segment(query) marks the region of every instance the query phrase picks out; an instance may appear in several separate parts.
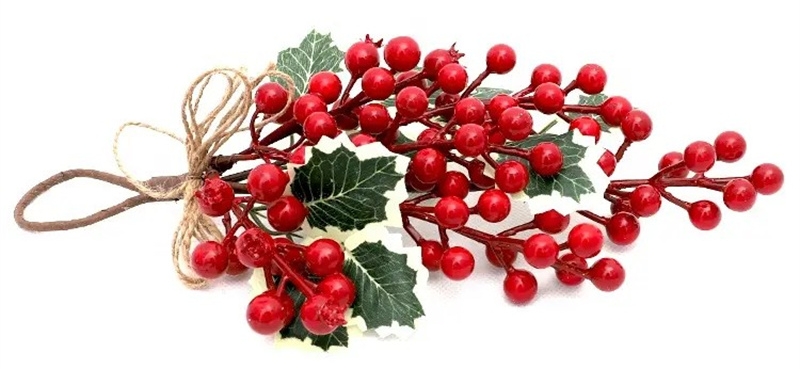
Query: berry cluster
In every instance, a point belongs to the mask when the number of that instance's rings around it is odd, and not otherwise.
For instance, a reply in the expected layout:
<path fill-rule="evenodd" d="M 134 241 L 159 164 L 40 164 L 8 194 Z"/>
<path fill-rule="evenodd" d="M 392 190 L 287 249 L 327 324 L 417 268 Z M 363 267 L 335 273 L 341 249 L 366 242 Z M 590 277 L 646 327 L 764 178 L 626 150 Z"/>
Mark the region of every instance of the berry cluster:
<path fill-rule="evenodd" d="M 278 82 L 261 84 L 254 96 L 255 108 L 250 127 L 253 144 L 239 154 L 216 158 L 196 198 L 205 215 L 220 217 L 227 233 L 222 242 L 206 241 L 195 247 L 191 259 L 196 274 L 208 278 L 241 273 L 250 268 L 263 268 L 268 290 L 251 301 L 247 309 L 247 321 L 260 334 L 276 334 L 297 316 L 308 331 L 321 336 L 344 324 L 344 312 L 354 302 L 356 291 L 353 282 L 341 273 L 345 257 L 341 244 L 329 239 L 318 239 L 307 245 L 296 244 L 291 238 L 309 214 L 305 204 L 285 191 L 289 182 L 286 163 L 303 164 L 305 149 L 324 138 L 347 134 L 357 147 L 378 142 L 392 152 L 411 156 L 404 183 L 414 195 L 400 205 L 404 228 L 419 247 L 424 266 L 453 280 L 464 280 L 472 274 L 476 260 L 469 248 L 451 243 L 447 233 L 457 233 L 484 246 L 487 261 L 507 272 L 503 287 L 508 300 L 521 305 L 535 299 L 538 281 L 530 271 L 512 266 L 520 253 L 531 269 L 553 269 L 558 280 L 571 287 L 588 280 L 601 291 L 616 291 L 625 280 L 625 271 L 618 261 L 605 257 L 588 262 L 600 254 L 606 239 L 618 245 L 631 245 L 640 233 L 639 218 L 652 216 L 660 209 L 663 199 L 686 209 L 693 226 L 708 231 L 720 223 L 721 211 L 713 201 L 684 202 L 668 192 L 669 187 L 700 187 L 722 192 L 723 203 L 733 211 L 745 211 L 753 206 L 757 194 L 770 195 L 782 187 L 783 174 L 777 166 L 764 163 L 747 176 L 732 178 L 711 178 L 704 175 L 717 161 L 735 162 L 745 154 L 746 143 L 739 133 L 725 131 L 712 143 L 699 141 L 688 145 L 684 151 L 667 153 L 659 163 L 657 173 L 646 180 L 612 180 L 604 195 L 611 205 L 611 215 L 603 216 L 585 210 L 577 213 L 586 220 L 574 221 L 570 215 L 551 210 L 536 215 L 528 222 L 493 234 L 467 225 L 473 215 L 493 224 L 507 219 L 511 209 L 511 195 L 524 190 L 534 174 L 544 178 L 556 177 L 564 167 L 565 155 L 555 142 L 541 142 L 527 149 L 514 144 L 544 132 L 547 128 L 535 132 L 532 111 L 563 118 L 577 134 L 593 137 L 597 143 L 603 131 L 600 121 L 621 131 L 626 141 L 614 152 L 607 150 L 597 163 L 610 177 L 630 144 L 644 140 L 652 134 L 652 119 L 621 96 L 610 97 L 598 105 L 564 103 L 568 94 L 578 91 L 591 95 L 602 93 L 607 81 L 606 71 L 597 64 L 586 64 L 569 83 L 563 84 L 561 70 L 547 63 L 534 67 L 527 85 L 518 92 L 483 99 L 472 94 L 490 74 L 504 75 L 517 66 L 515 49 L 502 43 L 491 47 L 486 54 L 484 70 L 472 79 L 459 61 L 464 55 L 453 47 L 433 50 L 423 55 L 415 39 L 403 36 L 384 41 L 368 37 L 349 46 L 343 60 L 350 77 L 346 84 L 334 72 L 324 71 L 311 75 L 306 92 L 296 98 Z M 264 161 L 249 171 L 223 177 L 219 175 L 234 163 L 249 160 Z M 413 123 L 427 126 L 413 141 L 400 141 L 400 129 Z M 410 220 L 432 223 L 440 230 L 435 237 L 421 235 Z M 286 292 L 288 283 L 306 297 L 298 312 Z M 259 118 L 272 118 L 279 126 L 264 136 L 255 124 Z M 287 149 L 276 149 L 273 144 L 289 136 L 298 138 Z M 249 216 L 254 209 L 266 210 L 267 226 Z M 559 243 L 553 235 L 566 232 L 566 240 Z M 467 203 L 468 194 L 477 192 L 474 204 Z M 360 82 L 360 93 L 351 93 Z"/>

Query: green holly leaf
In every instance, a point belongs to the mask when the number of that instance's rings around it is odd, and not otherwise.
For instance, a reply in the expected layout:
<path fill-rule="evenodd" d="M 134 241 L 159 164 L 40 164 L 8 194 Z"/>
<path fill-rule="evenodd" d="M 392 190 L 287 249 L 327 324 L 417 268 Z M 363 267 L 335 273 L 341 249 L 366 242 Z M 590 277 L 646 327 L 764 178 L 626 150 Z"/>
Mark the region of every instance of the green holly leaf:
<path fill-rule="evenodd" d="M 297 314 L 294 319 L 287 327 L 280 331 L 280 339 L 296 338 L 302 341 L 309 339 L 311 345 L 319 347 L 327 352 L 333 346 L 337 346 L 348 347 L 348 334 L 347 330 L 344 326 L 340 326 L 330 334 L 321 336 L 312 334 L 304 327 Z M 287 284 L 285 290 L 295 303 L 295 311 L 299 312 L 300 308 L 305 300 L 305 296 L 298 290 L 289 284 Z"/>
<path fill-rule="evenodd" d="M 277 64 L 277 69 L 289 75 L 292 79 L 295 85 L 295 96 L 300 96 L 306 91 L 309 79 L 314 74 L 321 71 L 325 71 L 338 72 L 342 71 L 341 65 L 344 56 L 344 52 L 334 45 L 330 34 L 322 34 L 313 29 L 302 41 L 298 47 L 288 48 L 278 53 Z M 287 84 L 281 79 L 275 78 L 279 83 L 288 88 Z"/>
<path fill-rule="evenodd" d="M 589 95 L 580 95 L 578 104 L 583 105 L 598 106 L 604 102 L 608 97 L 607 95 L 600 93 L 601 94 Z M 594 114 L 590 115 L 599 123 L 602 131 L 605 132 L 610 132 L 611 127 L 603 120 L 601 116 Z M 571 113 L 567 113 L 568 116 L 573 119 L 580 116 L 585 114 Z"/>

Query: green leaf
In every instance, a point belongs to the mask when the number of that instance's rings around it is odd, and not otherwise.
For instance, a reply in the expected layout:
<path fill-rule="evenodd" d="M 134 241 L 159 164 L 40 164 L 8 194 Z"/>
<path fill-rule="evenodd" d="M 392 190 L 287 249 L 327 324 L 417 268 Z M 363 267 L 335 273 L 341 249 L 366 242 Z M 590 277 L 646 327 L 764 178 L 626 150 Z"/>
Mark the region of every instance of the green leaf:
<path fill-rule="evenodd" d="M 344 326 L 340 326 L 330 334 L 322 336 L 311 334 L 303 325 L 297 314 L 294 320 L 286 327 L 280 331 L 281 338 L 296 338 L 302 341 L 309 337 L 312 345 L 319 347 L 326 351 L 333 346 L 337 346 L 348 347 L 348 335 L 347 330 Z M 285 290 L 295 303 L 295 311 L 299 312 L 300 308 L 305 300 L 305 296 L 298 290 L 289 284 L 287 284 Z"/>
<path fill-rule="evenodd" d="M 580 95 L 578 104 L 583 105 L 598 106 L 604 102 L 609 96 L 602 94 L 588 95 Z M 609 132 L 611 127 L 603 120 L 601 116 L 594 114 L 590 116 L 592 116 L 600 125 L 602 132 Z M 571 113 L 566 114 L 571 118 L 575 118 L 586 114 Z"/>
<path fill-rule="evenodd" d="M 334 45 L 330 34 L 322 34 L 313 29 L 302 41 L 298 47 L 289 48 L 279 52 L 277 60 L 277 69 L 287 74 L 293 79 L 296 88 L 295 92 L 295 96 L 299 96 L 306 91 L 308 82 L 311 76 L 316 73 L 322 71 L 340 72 L 342 69 L 340 65 L 343 60 L 344 52 Z M 284 87 L 288 87 L 284 81 L 276 78 Z"/>
<path fill-rule="evenodd" d="M 403 179 L 403 174 L 397 172 L 396 161 L 399 155 L 387 156 L 379 156 L 363 160 L 358 158 L 355 152 L 342 144 L 328 153 L 316 147 L 311 148 L 312 155 L 306 164 L 296 168 L 294 180 L 291 185 L 291 193 L 304 203 L 308 210 L 307 221 L 311 227 L 325 230 L 329 226 L 338 228 L 342 231 L 362 230 L 369 224 L 388 220 L 385 208 L 388 202 L 387 192 L 394 190 L 398 182 Z"/>
<path fill-rule="evenodd" d="M 353 317 L 362 317 L 368 329 L 390 326 L 395 322 L 402 326 L 408 326 L 414 328 L 414 320 L 425 315 L 420 302 L 413 291 L 416 284 L 417 271 L 407 265 L 407 255 L 393 252 L 386 248 L 382 242 L 363 242 L 351 250 L 352 256 L 345 261 L 344 272 L 356 285 L 356 299 L 353 305 Z"/>
<path fill-rule="evenodd" d="M 574 143 L 572 139 L 575 131 L 571 130 L 559 135 L 546 133 L 531 136 L 522 141 L 511 143 L 511 146 L 525 149 L 529 149 L 542 142 L 551 142 L 559 146 L 564 158 L 562 170 L 556 176 L 545 178 L 530 170 L 530 180 L 527 186 L 523 191 L 530 198 L 540 195 L 549 195 L 556 191 L 562 196 L 572 198 L 579 203 L 581 195 L 595 193 L 596 189 L 589 177 L 579 165 L 584 157 L 587 147 Z M 506 156 L 501 156 L 498 161 L 502 162 L 510 159 L 519 160 Z"/>

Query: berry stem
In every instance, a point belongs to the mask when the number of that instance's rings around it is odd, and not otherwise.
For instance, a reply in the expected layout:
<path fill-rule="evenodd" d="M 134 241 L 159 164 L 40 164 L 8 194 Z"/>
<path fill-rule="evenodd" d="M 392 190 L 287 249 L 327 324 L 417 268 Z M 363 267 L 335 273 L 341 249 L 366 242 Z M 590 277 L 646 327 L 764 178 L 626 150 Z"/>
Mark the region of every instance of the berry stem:
<path fill-rule="evenodd" d="M 599 224 L 604 226 L 607 224 L 608 218 L 599 215 L 589 211 L 583 210 L 582 211 L 578 211 L 579 214 L 592 221 Z"/>
<path fill-rule="evenodd" d="M 315 287 L 312 283 L 292 269 L 292 267 L 285 261 L 281 255 L 275 254 L 273 257 L 273 261 L 278 268 L 280 269 L 284 276 L 288 278 L 296 288 L 301 291 L 306 298 L 309 298 L 315 294 Z"/>
<path fill-rule="evenodd" d="M 476 78 L 463 92 L 460 97 L 461 100 L 467 97 L 490 75 L 490 70 L 486 69 L 479 74 Z"/>
<path fill-rule="evenodd" d="M 615 158 L 617 162 L 621 161 L 627 149 L 631 146 L 632 142 L 632 141 L 626 138 L 617 150 L 615 154 Z"/>
<path fill-rule="evenodd" d="M 600 106 L 585 105 L 571 104 L 569 105 L 564 105 L 562 109 L 563 112 L 568 112 L 588 115 L 591 114 L 600 114 Z"/>
<path fill-rule="evenodd" d="M 538 227 L 535 221 L 531 219 L 531 221 L 515 226 L 498 233 L 498 236 L 504 237 L 508 237 L 513 236 L 521 232 L 538 229 Z"/>
<path fill-rule="evenodd" d="M 555 270 L 560 271 L 564 271 L 584 278 L 588 278 L 588 271 L 581 268 L 576 267 L 570 264 L 564 262 L 560 260 L 556 260 L 556 261 L 552 266 Z"/>

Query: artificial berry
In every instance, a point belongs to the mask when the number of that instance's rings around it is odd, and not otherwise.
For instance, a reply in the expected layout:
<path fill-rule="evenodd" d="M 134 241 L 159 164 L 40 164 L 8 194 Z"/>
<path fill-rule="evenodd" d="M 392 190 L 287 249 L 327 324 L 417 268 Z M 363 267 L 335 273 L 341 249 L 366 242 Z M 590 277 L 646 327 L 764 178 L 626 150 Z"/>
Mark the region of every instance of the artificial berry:
<path fill-rule="evenodd" d="M 498 188 L 507 193 L 516 193 L 521 191 L 527 187 L 530 179 L 529 173 L 525 165 L 515 160 L 508 160 L 497 166 L 495 173 L 495 180 Z"/>
<path fill-rule="evenodd" d="M 652 121 L 648 114 L 640 110 L 633 109 L 624 117 L 620 124 L 623 133 L 626 139 L 635 142 L 642 141 L 648 138 L 652 132 Z"/>
<path fill-rule="evenodd" d="M 308 92 L 311 94 L 315 94 L 321 97 L 326 104 L 330 104 L 336 101 L 342 92 L 343 87 L 341 79 L 334 73 L 330 71 L 323 71 L 316 73 L 309 79 L 308 86 Z"/>
<path fill-rule="evenodd" d="M 465 225 L 469 219 L 469 208 L 462 198 L 454 196 L 441 197 L 434 207 L 434 214 L 437 220 L 442 227 L 450 229 L 453 229 L 461 227 Z"/>
<path fill-rule="evenodd" d="M 698 229 L 705 231 L 711 230 L 717 227 L 721 221 L 721 217 L 722 215 L 719 207 L 713 202 L 706 200 L 701 200 L 690 204 L 688 211 L 691 223 Z"/>
<path fill-rule="evenodd" d="M 563 284 L 569 286 L 576 286 L 583 282 L 584 278 L 583 276 L 564 269 L 556 269 L 556 278 Z M 561 262 L 577 269 L 582 270 L 586 269 L 588 265 L 585 259 L 576 255 L 571 253 L 567 253 L 560 257 Z"/>
<path fill-rule="evenodd" d="M 418 151 L 411 160 L 410 167 L 415 176 L 423 183 L 435 183 L 443 176 L 446 171 L 446 166 L 447 162 L 445 156 L 438 150 L 431 148 L 425 148 Z"/>
<path fill-rule="evenodd" d="M 429 240 L 424 240 L 420 242 L 420 247 L 422 260 L 422 264 L 430 271 L 438 271 L 441 267 L 441 263 L 444 249 L 440 243 L 435 241 Z"/>
<path fill-rule="evenodd" d="M 596 256 L 601 250 L 603 243 L 603 234 L 601 230 L 592 224 L 586 223 L 582 223 L 573 227 L 568 234 L 567 245 L 574 254 L 583 258 L 590 258 Z"/>
<path fill-rule="evenodd" d="M 629 200 L 632 211 L 637 215 L 643 217 L 648 217 L 657 213 L 661 206 L 661 194 L 655 187 L 646 184 L 639 186 L 632 191 Z"/>
<path fill-rule="evenodd" d="M 506 142 L 506 138 L 500 130 L 495 127 L 492 127 L 491 123 L 486 123 L 483 128 L 487 130 L 488 139 L 489 143 L 493 145 L 502 145 Z"/>
<path fill-rule="evenodd" d="M 413 38 L 406 36 L 400 36 L 389 40 L 384 47 L 383 53 L 385 61 L 389 67 L 396 71 L 401 72 L 409 71 L 416 67 L 420 61 L 421 57 L 421 51 L 419 45 Z"/>
<path fill-rule="evenodd" d="M 327 112 L 327 105 L 320 96 L 313 94 L 306 94 L 296 100 L 293 106 L 293 116 L 297 122 L 304 122 L 312 113 L 319 112 Z"/>
<path fill-rule="evenodd" d="M 511 202 L 509 196 L 503 191 L 496 189 L 490 189 L 485 191 L 479 196 L 477 204 L 477 211 L 481 218 L 490 223 L 497 223 L 507 218 L 511 210 Z"/>
<path fill-rule="evenodd" d="M 377 141 L 376 140 L 372 135 L 361 133 L 352 136 L 350 139 L 354 146 L 358 147 L 369 144 Z"/>
<path fill-rule="evenodd" d="M 533 274 L 525 270 L 513 270 L 508 273 L 504 279 L 503 286 L 506 297 L 513 303 L 518 304 L 524 304 L 533 300 L 538 290 L 538 283 Z"/>
<path fill-rule="evenodd" d="M 458 152 L 465 156 L 472 157 L 485 153 L 488 146 L 488 137 L 483 127 L 477 124 L 470 123 L 460 126 L 453 137 L 454 145 Z"/>
<path fill-rule="evenodd" d="M 485 190 L 488 189 L 493 188 L 496 184 L 494 179 L 490 177 L 485 174 L 485 163 L 480 160 L 474 159 L 468 163 L 467 169 L 470 180 L 475 187 Z"/>
<path fill-rule="evenodd" d="M 404 117 L 411 119 L 419 118 L 424 113 L 428 107 L 429 103 L 427 94 L 422 88 L 415 86 L 406 86 L 397 93 L 395 104 L 396 104 L 397 113 Z"/>
<path fill-rule="evenodd" d="M 683 161 L 683 154 L 676 151 L 666 153 L 661 159 L 658 164 L 658 169 L 662 170 L 673 165 L 675 165 L 682 161 Z M 684 166 L 679 167 L 674 169 L 669 172 L 670 173 L 665 173 L 664 178 L 686 178 L 689 174 L 689 169 Z"/>
<path fill-rule="evenodd" d="M 529 160 L 531 167 L 535 173 L 543 177 L 552 177 L 559 173 L 562 168 L 564 163 L 564 158 L 559 146 L 551 142 L 540 142 L 529 152 Z"/>
<path fill-rule="evenodd" d="M 513 250 L 504 248 L 492 247 L 485 247 L 485 255 L 490 264 L 496 267 L 500 268 L 504 268 L 512 265 L 516 260 L 517 256 L 517 252 Z"/>
<path fill-rule="evenodd" d="M 574 119 L 570 122 L 570 130 L 575 129 L 583 135 L 593 137 L 595 138 L 595 143 L 599 142 L 600 137 L 601 133 L 601 127 L 598 121 L 593 118 L 589 116 L 581 116 Z"/>
<path fill-rule="evenodd" d="M 440 197 L 454 196 L 464 199 L 469 193 L 469 180 L 465 174 L 457 171 L 447 171 L 439 180 L 436 187 L 437 193 Z"/>
<path fill-rule="evenodd" d="M 291 100 L 293 101 L 289 102 L 282 114 L 281 114 L 276 118 L 275 119 L 276 123 L 285 123 L 291 121 L 294 117 L 293 113 L 294 107 L 296 100 Z"/>
<path fill-rule="evenodd" d="M 518 106 L 514 106 L 506 109 L 501 115 L 497 123 L 499 129 L 508 140 L 515 141 L 519 141 L 528 137 L 533 131 L 533 116 L 526 110 Z"/>
<path fill-rule="evenodd" d="M 271 335 L 277 333 L 291 322 L 295 314 L 294 303 L 290 297 L 285 294 L 279 295 L 273 290 L 269 290 L 255 297 L 249 302 L 246 312 L 246 317 L 248 324 L 254 332 L 264 335 Z"/>
<path fill-rule="evenodd" d="M 289 161 L 291 163 L 300 165 L 305 164 L 305 153 L 307 146 L 308 145 L 300 145 L 290 154 Z"/>
<path fill-rule="evenodd" d="M 250 268 L 262 268 L 266 266 L 271 262 L 275 249 L 275 240 L 266 232 L 259 228 L 249 228 L 237 237 L 236 244 L 236 253 L 242 264 Z"/>
<path fill-rule="evenodd" d="M 417 141 L 422 142 L 432 142 L 437 138 L 439 134 L 439 130 L 435 128 L 427 128 L 421 132 L 420 133 L 417 137 Z"/>
<path fill-rule="evenodd" d="M 738 178 L 730 181 L 723 187 L 723 199 L 725 206 L 734 211 L 743 212 L 751 209 L 755 203 L 757 194 L 755 187 L 751 182 L 745 179 Z"/>
<path fill-rule="evenodd" d="M 775 165 L 770 163 L 766 163 L 758 166 L 754 169 L 750 177 L 750 179 L 758 193 L 764 195 L 770 195 L 779 191 L 783 184 L 784 180 L 784 175 L 781 169 Z"/>
<path fill-rule="evenodd" d="M 610 258 L 603 258 L 596 261 L 588 271 L 588 277 L 591 281 L 600 291 L 609 292 L 616 290 L 622 285 L 625 279 L 625 271 L 621 265 L 617 260 Z"/>
<path fill-rule="evenodd" d="M 420 181 L 414 173 L 410 170 L 408 170 L 404 178 L 407 185 L 409 187 L 413 190 L 419 192 L 429 192 L 436 187 L 436 182 L 430 183 L 424 183 Z"/>
<path fill-rule="evenodd" d="M 527 263 L 535 268 L 542 269 L 552 266 L 557 261 L 559 250 L 559 245 L 551 235 L 542 233 L 538 233 L 531 236 L 524 241 L 522 253 Z"/>
<path fill-rule="evenodd" d="M 202 187 L 196 191 L 194 196 L 201 211 L 206 215 L 213 217 L 221 216 L 229 212 L 233 206 L 234 196 L 234 191 L 231 185 L 217 176 L 210 176 L 205 179 Z"/>
<path fill-rule="evenodd" d="M 254 95 L 254 102 L 258 111 L 265 114 L 277 114 L 288 104 L 288 92 L 279 84 L 275 82 L 269 82 L 259 86 Z"/>
<path fill-rule="evenodd" d="M 563 215 L 554 210 L 548 210 L 546 212 L 535 214 L 533 220 L 538 229 L 549 234 L 557 234 L 567 229 L 570 223 L 570 214 Z"/>
<path fill-rule="evenodd" d="M 605 87 L 607 80 L 607 75 L 604 69 L 600 66 L 596 64 L 586 64 L 580 68 L 575 82 L 577 87 L 586 94 L 592 95 L 601 93 Z"/>
<path fill-rule="evenodd" d="M 480 124 L 484 122 L 484 118 L 486 113 L 486 109 L 482 101 L 474 97 L 468 97 L 461 100 L 456 103 L 454 109 L 454 116 L 457 123 L 463 125 L 471 123 Z"/>
<path fill-rule="evenodd" d="M 486 69 L 488 72 L 501 75 L 510 72 L 516 64 L 517 57 L 513 48 L 505 44 L 498 44 L 491 47 L 486 54 Z"/>
<path fill-rule="evenodd" d="M 640 233 L 640 225 L 638 220 L 634 214 L 627 212 L 617 212 L 609 218 L 605 225 L 606 233 L 610 241 L 617 245 L 624 246 L 632 244 L 638 237 Z"/>
<path fill-rule="evenodd" d="M 689 170 L 696 173 L 702 173 L 706 172 L 712 168 L 716 160 L 716 154 L 714 148 L 710 143 L 702 141 L 696 141 L 689 144 L 684 151 L 683 155 L 685 163 L 688 169 Z"/>
<path fill-rule="evenodd" d="M 716 154 L 718 160 L 723 162 L 732 163 L 737 161 L 743 157 L 746 151 L 747 146 L 744 137 L 739 133 L 732 131 L 725 131 L 718 135 L 714 142 L 714 146 Z"/>
<path fill-rule="evenodd" d="M 249 193 L 257 200 L 261 202 L 271 202 L 276 200 L 283 195 L 290 179 L 287 173 L 277 166 L 273 164 L 266 163 L 259 165 L 252 169 L 248 176 L 246 186 Z"/>
<path fill-rule="evenodd" d="M 432 80 L 436 80 L 439 72 L 444 66 L 456 62 L 458 59 L 457 54 L 454 55 L 454 50 L 436 49 L 425 56 L 423 63 L 423 72 L 426 78 Z"/>
<path fill-rule="evenodd" d="M 374 43 L 368 35 L 364 41 L 357 42 L 351 45 L 345 53 L 344 60 L 346 68 L 353 77 L 361 77 L 368 69 L 379 66 L 379 53 L 377 47 L 380 47 L 380 41 Z"/>
<path fill-rule="evenodd" d="M 384 100 L 393 94 L 396 83 L 394 76 L 392 73 L 384 68 L 378 67 L 373 67 L 365 72 L 361 80 L 362 92 L 368 97 L 374 100 Z"/>
<path fill-rule="evenodd" d="M 565 99 L 565 93 L 557 84 L 550 82 L 546 82 L 536 87 L 533 93 L 533 103 L 537 110 L 544 114 L 553 114 L 561 110 L 563 107 Z"/>
<path fill-rule="evenodd" d="M 613 153 L 606 149 L 598 160 L 598 164 L 607 176 L 611 176 L 615 171 L 617 162 L 615 157 Z"/>
<path fill-rule="evenodd" d="M 445 250 L 442 255 L 441 264 L 441 269 L 444 275 L 449 279 L 458 281 L 463 280 L 470 276 L 474 270 L 475 264 L 475 260 L 473 254 L 465 248 L 460 246 L 454 246 Z"/>
<path fill-rule="evenodd" d="M 306 247 L 305 252 L 306 265 L 309 271 L 315 275 L 322 277 L 342 271 L 345 256 L 341 245 L 332 239 L 322 238 L 314 241 Z"/>
<path fill-rule="evenodd" d="M 560 86 L 562 77 L 560 72 L 558 68 L 551 64 L 540 64 L 534 68 L 531 74 L 530 83 L 531 88 L 535 88 L 545 83 L 553 83 Z"/>
<path fill-rule="evenodd" d="M 338 128 L 344 130 L 353 130 L 359 127 L 358 117 L 358 113 L 362 110 L 361 106 L 360 108 L 354 109 L 354 111 L 350 113 L 337 114 L 335 118 L 336 122 Z"/>
<path fill-rule="evenodd" d="M 332 299 L 334 303 L 340 304 L 344 306 L 349 306 L 354 302 L 356 295 L 356 288 L 353 282 L 348 277 L 341 273 L 333 273 L 325 277 L 318 283 L 316 292 L 322 295 L 327 296 Z"/>
<path fill-rule="evenodd" d="M 339 132 L 334 118 L 328 112 L 314 112 L 307 117 L 303 123 L 303 129 L 306 139 L 310 142 L 314 144 L 318 143 L 321 138 L 326 136 L 332 138 L 336 137 Z"/>
<path fill-rule="evenodd" d="M 306 260 L 303 252 L 304 248 L 299 247 L 287 238 L 283 237 L 274 238 L 276 247 L 276 251 L 293 270 L 304 272 L 306 271 Z M 281 275 L 282 273 L 280 268 L 274 262 L 271 268 L 271 273 L 274 275 Z"/>
<path fill-rule="evenodd" d="M 606 99 L 600 106 L 600 115 L 605 122 L 610 126 L 619 126 L 624 119 L 633 109 L 632 105 L 626 98 L 619 96 L 614 96 Z"/>
<path fill-rule="evenodd" d="M 302 202 L 293 196 L 285 196 L 280 198 L 270 205 L 267 211 L 267 219 L 269 223 L 276 231 L 283 232 L 289 232 L 299 228 L 302 223 L 305 219 L 308 213 L 307 209 Z"/>
<path fill-rule="evenodd" d="M 346 323 L 344 316 L 347 306 L 336 302 L 330 297 L 325 295 L 317 294 L 305 300 L 300 309 L 299 316 L 301 322 L 306 329 L 311 333 L 315 335 L 322 336 L 330 334 L 340 326 Z"/>
<path fill-rule="evenodd" d="M 203 278 L 211 279 L 216 278 L 224 274 L 228 265 L 229 256 L 228 251 L 221 243 L 214 241 L 206 241 L 197 245 L 194 249 L 191 255 L 191 267 L 197 275 Z"/>
<path fill-rule="evenodd" d="M 508 109 L 512 107 L 518 106 L 517 100 L 509 95 L 505 94 L 498 94 L 491 98 L 488 104 L 487 109 L 491 120 L 496 123 L 499 121 L 503 113 Z"/>
<path fill-rule="evenodd" d="M 358 115 L 361 131 L 371 134 L 378 134 L 389 128 L 392 119 L 387 109 L 383 104 L 375 103 L 371 103 L 363 106 Z"/>
<path fill-rule="evenodd" d="M 441 89 L 445 93 L 456 94 L 465 89 L 468 81 L 468 76 L 464 67 L 457 63 L 451 63 L 442 67 L 439 71 L 436 79 Z"/>
<path fill-rule="evenodd" d="M 458 94 L 440 93 L 436 98 L 433 105 L 437 108 L 448 106 L 455 103 L 459 101 L 460 97 Z"/>
<path fill-rule="evenodd" d="M 425 88 L 424 80 L 418 77 L 418 72 L 413 70 L 397 73 L 396 79 L 398 86 L 402 82 L 404 86 L 415 86 L 421 88 Z"/>
<path fill-rule="evenodd" d="M 228 264 L 225 273 L 234 276 L 239 275 L 243 273 L 249 269 L 248 267 L 241 263 L 237 254 L 236 253 L 236 243 L 237 237 L 233 236 L 225 239 L 223 245 L 225 246 L 228 253 Z"/>

